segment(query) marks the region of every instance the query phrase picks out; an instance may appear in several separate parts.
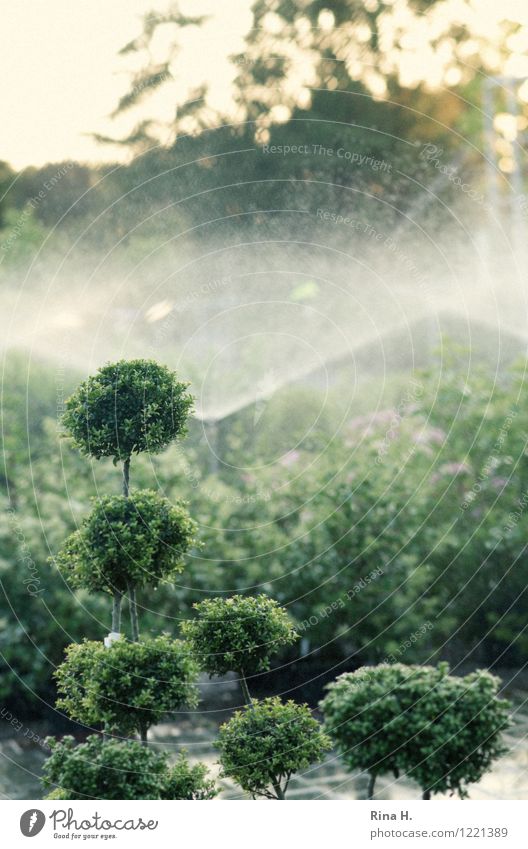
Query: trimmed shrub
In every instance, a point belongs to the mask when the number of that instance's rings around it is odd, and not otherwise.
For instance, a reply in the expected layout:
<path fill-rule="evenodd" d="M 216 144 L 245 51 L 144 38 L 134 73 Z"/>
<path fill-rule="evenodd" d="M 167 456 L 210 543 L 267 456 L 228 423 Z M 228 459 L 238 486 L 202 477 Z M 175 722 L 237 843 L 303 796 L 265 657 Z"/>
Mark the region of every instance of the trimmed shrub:
<path fill-rule="evenodd" d="M 189 764 L 186 756 L 182 753 L 174 765 L 169 769 L 162 792 L 162 798 L 169 800 L 211 800 L 217 795 L 218 791 L 214 780 L 208 778 L 208 770 L 204 763 Z"/>
<path fill-rule="evenodd" d="M 126 800 L 135 799 L 161 799 L 167 772 L 166 759 L 164 755 L 148 749 L 133 741 L 121 742 L 113 740 L 105 742 L 99 735 L 91 735 L 84 744 L 76 745 L 73 737 L 67 736 L 60 741 L 50 738 L 45 739 L 52 752 L 43 768 L 43 784 L 46 789 L 55 788 L 48 798 L 73 800 L 88 799 Z"/>
<path fill-rule="evenodd" d="M 505 750 L 501 741 L 501 733 L 508 725 L 508 702 L 497 697 L 499 679 L 482 670 L 463 677 L 449 676 L 449 665 L 442 663 L 437 667 L 382 664 L 339 676 L 328 688 L 328 694 L 320 705 L 324 715 L 326 728 L 349 768 L 369 772 L 371 797 L 377 775 L 390 772 L 396 777 L 401 773 L 406 773 L 420 784 L 425 798 L 429 798 L 431 793 L 449 792 L 467 798 L 467 784 L 477 782 Z"/>
<path fill-rule="evenodd" d="M 277 697 L 258 701 L 236 713 L 231 719 L 221 727 L 216 745 L 219 750 L 223 776 L 231 778 L 253 797 L 262 796 L 271 799 L 284 799 L 292 775 L 323 759 L 325 751 L 331 747 L 331 742 L 312 715 L 307 705 L 300 705 L 292 701 L 283 702 Z"/>
<path fill-rule="evenodd" d="M 59 695 L 57 707 L 62 708 L 71 718 L 89 726 L 104 723 L 108 730 L 123 734 L 138 733 L 145 740 L 148 729 L 169 713 L 185 707 L 195 707 L 198 703 L 198 691 L 195 683 L 198 669 L 188 646 L 167 636 L 161 636 L 141 642 L 129 642 L 123 639 L 115 641 L 108 649 L 100 642 L 86 642 L 70 645 L 66 650 L 66 659 L 55 672 Z"/>
<path fill-rule="evenodd" d="M 193 398 L 187 393 L 188 383 L 179 381 L 175 373 L 152 360 L 139 359 L 128 361 L 123 360 L 100 368 L 95 375 L 88 377 L 66 401 L 66 411 L 63 416 L 63 425 L 69 432 L 76 447 L 83 453 L 97 458 L 113 456 L 114 462 L 130 458 L 132 454 L 145 451 L 154 454 L 160 453 L 177 437 L 185 434 L 185 423 L 193 405 Z"/>
<path fill-rule="evenodd" d="M 189 516 L 183 503 L 174 503 L 150 490 L 138 490 L 126 497 L 121 495 L 104 496 L 96 500 L 92 511 L 80 528 L 69 537 L 56 557 L 57 566 L 65 578 L 73 587 L 105 592 L 126 591 L 129 584 L 139 587 L 149 584 L 155 586 L 164 581 L 168 581 L 183 570 L 182 556 L 195 544 L 196 523 Z"/>
<path fill-rule="evenodd" d="M 45 739 L 52 752 L 43 769 L 43 784 L 46 789 L 54 788 L 45 798 L 60 800 L 100 799 L 105 800 L 152 799 L 173 799 L 206 800 L 213 799 L 217 792 L 214 781 L 208 778 L 208 769 L 202 762 L 190 766 L 183 752 L 173 766 L 168 766 L 166 753 L 160 753 L 145 748 L 135 741 L 105 741 L 99 735 L 92 735 L 82 744 L 76 745 L 73 737 L 67 736 L 60 741 L 50 738 Z"/>
<path fill-rule="evenodd" d="M 194 605 L 198 617 L 183 623 L 182 631 L 191 644 L 200 665 L 209 674 L 223 675 L 231 670 L 246 676 L 269 670 L 271 656 L 284 647 L 293 644 L 299 637 L 285 610 L 274 600 L 264 595 L 254 597 L 238 596 L 208 599 Z"/>

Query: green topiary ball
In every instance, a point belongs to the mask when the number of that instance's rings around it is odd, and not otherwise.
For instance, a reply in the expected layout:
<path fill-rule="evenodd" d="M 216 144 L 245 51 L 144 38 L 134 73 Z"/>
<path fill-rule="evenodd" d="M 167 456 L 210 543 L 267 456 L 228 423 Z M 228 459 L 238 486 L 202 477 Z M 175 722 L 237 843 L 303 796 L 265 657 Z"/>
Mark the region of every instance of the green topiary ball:
<path fill-rule="evenodd" d="M 43 785 L 46 790 L 53 788 L 48 798 L 73 800 L 88 799 L 128 800 L 141 799 L 161 799 L 167 776 L 166 756 L 132 741 L 123 742 L 112 740 L 104 742 L 101 736 L 91 735 L 84 744 L 76 745 L 73 737 L 67 736 L 60 741 L 47 737 L 46 742 L 52 751 L 43 768 Z"/>
<path fill-rule="evenodd" d="M 301 705 L 291 701 L 283 703 L 278 697 L 258 701 L 235 713 L 231 720 L 221 726 L 217 743 L 223 775 L 233 779 L 250 795 L 283 800 L 292 775 L 314 763 L 322 760 L 326 751 L 331 748 L 331 742 L 312 715 L 307 705 Z"/>
<path fill-rule="evenodd" d="M 54 788 L 45 798 L 59 800 L 98 799 L 105 800 L 133 799 L 192 800 L 209 800 L 214 798 L 218 792 L 214 781 L 208 778 L 208 770 L 204 763 L 189 764 L 184 753 L 180 754 L 174 765 L 167 765 L 167 755 L 142 746 L 134 741 L 103 740 L 102 736 L 92 735 L 82 744 L 76 744 L 73 737 L 67 736 L 60 741 L 50 738 L 45 739 L 52 752 L 43 769 L 43 784 L 45 789 Z"/>
<path fill-rule="evenodd" d="M 115 590 L 126 591 L 128 583 L 140 587 L 148 584 L 156 586 L 162 581 L 168 581 L 183 570 L 182 558 L 195 542 L 196 523 L 190 518 L 182 502 L 174 503 L 150 490 L 137 490 L 129 496 L 105 496 L 96 500 L 94 508 L 78 530 L 66 540 L 55 561 L 66 580 L 74 587 L 111 592 Z"/>
<path fill-rule="evenodd" d="M 173 800 L 211 800 L 219 793 L 214 780 L 208 778 L 208 770 L 205 764 L 199 763 L 191 765 L 186 758 L 185 754 L 181 753 L 176 762 L 168 771 L 162 794 L 162 799 Z"/>
<path fill-rule="evenodd" d="M 215 674 L 222 675 L 230 671 L 236 671 L 247 676 L 268 670 L 270 666 L 270 657 L 282 648 L 292 644 L 299 638 L 285 610 L 274 600 L 264 595 L 254 597 L 238 596 L 209 599 L 194 605 L 198 617 L 183 623 L 182 631 L 191 644 L 201 667 L 211 675 Z"/>
<path fill-rule="evenodd" d="M 325 718 L 325 727 L 337 746 L 347 767 L 369 772 L 373 776 L 388 772 L 395 774 L 406 773 L 418 782 L 426 794 L 450 791 L 464 798 L 467 794 L 466 784 L 478 781 L 504 749 L 501 742 L 501 733 L 508 725 L 509 703 L 496 697 L 500 680 L 481 670 L 464 677 L 450 676 L 448 664 L 442 663 L 437 667 L 382 664 L 339 676 L 328 688 L 328 693 L 320 706 Z"/>
<path fill-rule="evenodd" d="M 106 365 L 84 381 L 66 402 L 66 411 L 63 416 L 63 424 L 82 453 L 98 458 L 109 456 L 115 461 L 128 459 L 134 453 L 147 452 L 154 454 L 161 452 L 171 441 L 185 433 L 186 420 L 193 407 L 193 397 L 186 392 L 189 383 L 179 381 L 175 373 L 152 360 L 139 359 Z"/>
<path fill-rule="evenodd" d="M 104 724 L 106 728 L 121 734 L 137 733 L 146 737 L 147 730 L 167 715 L 183 708 L 195 707 L 198 703 L 198 691 L 196 685 L 198 670 L 189 648 L 184 642 L 164 636 L 141 642 L 129 642 L 123 639 L 115 641 L 108 649 L 100 642 L 85 641 L 79 644 L 72 644 L 66 650 L 66 659 L 55 671 L 59 696 L 57 703 L 71 718 L 89 726 Z"/>

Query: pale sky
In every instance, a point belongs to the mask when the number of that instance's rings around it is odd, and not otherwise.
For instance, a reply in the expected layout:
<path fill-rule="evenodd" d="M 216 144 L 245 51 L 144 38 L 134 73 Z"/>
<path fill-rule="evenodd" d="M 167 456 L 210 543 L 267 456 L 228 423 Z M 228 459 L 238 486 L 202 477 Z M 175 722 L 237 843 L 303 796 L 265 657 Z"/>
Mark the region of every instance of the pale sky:
<path fill-rule="evenodd" d="M 99 145 L 86 135 L 94 131 L 118 137 L 123 126 L 106 118 L 128 87 L 125 60 L 117 56 L 119 49 L 141 32 L 141 17 L 152 9 L 165 10 L 169 4 L 162 0 L 4 0 L 0 0 L 0 113 L 2 120 L 0 135 L 0 158 L 17 168 L 70 158 L 85 161 L 109 160 L 117 158 L 118 149 Z M 225 57 L 241 48 L 241 39 L 251 24 L 251 0 L 189 0 L 180 4 L 181 10 L 192 14 L 213 13 L 214 17 L 208 25 L 192 32 L 186 29 L 186 49 L 179 63 L 186 78 L 180 84 L 189 85 L 207 78 L 218 87 L 229 87 L 229 66 Z"/>
<path fill-rule="evenodd" d="M 82 161 L 103 161 L 119 158 L 119 148 L 99 145 L 88 136 L 92 132 L 120 136 L 133 125 L 133 114 L 121 123 L 108 119 L 119 98 L 129 88 L 126 70 L 131 60 L 117 57 L 118 50 L 141 31 L 141 16 L 153 9 L 162 10 L 168 6 L 166 0 L 10 0 L 0 0 L 0 112 L 2 119 L 0 138 L 0 158 L 17 168 L 70 158 Z M 251 0 L 181 0 L 181 10 L 191 14 L 212 13 L 212 19 L 206 26 L 184 31 L 185 45 L 177 63 L 175 79 L 149 100 L 149 114 L 158 107 L 160 116 L 179 99 L 183 101 L 185 92 L 205 80 L 211 84 L 213 103 L 219 107 L 230 102 L 230 87 L 235 71 L 226 58 L 242 49 L 243 37 L 251 25 Z M 507 15 L 528 24 L 528 0 L 469 0 L 479 21 L 490 25 L 500 15 Z M 527 35 L 518 47 L 519 75 L 525 72 Z M 159 32 L 158 45 L 160 58 L 166 55 L 164 48 L 174 35 L 170 32 Z M 462 0 L 446 0 L 456 6 Z M 411 54 L 410 58 L 416 63 L 419 57 Z"/>

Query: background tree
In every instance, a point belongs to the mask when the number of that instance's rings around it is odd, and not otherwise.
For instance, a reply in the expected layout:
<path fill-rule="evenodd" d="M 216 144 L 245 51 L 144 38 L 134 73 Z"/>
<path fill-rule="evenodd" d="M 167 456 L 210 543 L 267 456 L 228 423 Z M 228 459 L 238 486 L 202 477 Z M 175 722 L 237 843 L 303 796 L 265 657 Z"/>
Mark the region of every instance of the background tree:
<path fill-rule="evenodd" d="M 271 7 L 267 0 L 256 0 L 252 7 L 253 17 L 243 52 L 231 58 L 236 70 L 234 101 L 241 119 L 255 121 L 259 140 L 267 141 L 270 127 L 297 120 L 310 111 L 312 120 L 332 114 L 334 126 L 343 114 L 346 121 L 391 132 L 396 137 L 412 136 L 418 124 L 424 129 L 423 115 L 429 116 L 427 136 L 441 138 L 445 125 L 452 127 L 464 119 L 464 104 L 458 93 L 475 98 L 473 82 L 479 70 L 494 70 L 502 56 L 484 28 L 479 26 L 478 11 L 467 1 L 459 6 L 456 15 L 446 13 L 442 0 L 424 3 L 411 0 L 400 6 L 383 2 L 364 3 L 357 0 L 311 0 L 301 5 L 290 0 Z M 116 114 L 140 103 L 137 126 L 122 143 L 134 145 L 156 142 L 156 122 L 149 120 L 149 96 L 161 86 L 172 86 L 181 28 L 190 24 L 199 25 L 201 20 L 187 20 L 174 5 L 168 14 L 151 14 L 145 20 L 142 33 L 121 51 L 136 58 L 129 91 L 116 108 Z M 171 134 L 196 133 L 205 127 L 222 125 L 227 117 L 216 109 L 204 82 L 199 91 L 189 92 L 187 102 L 175 93 L 174 111 L 166 116 Z M 168 32 L 167 24 L 173 24 L 174 36 L 163 59 L 151 48 L 160 28 Z M 508 35 L 515 31 L 515 25 L 503 24 L 503 52 Z M 415 40 L 421 41 L 422 62 L 416 62 Z"/>
<path fill-rule="evenodd" d="M 51 413 L 49 400 L 54 391 L 51 372 L 47 363 L 40 362 L 32 363 L 26 353 L 19 351 L 9 353 L 5 360 L 2 387 L 2 403 L 0 409 L 0 422 L 2 437 L 2 462 L 0 468 L 0 486 L 9 499 L 11 509 L 17 510 L 19 506 L 19 488 L 23 486 L 25 471 L 31 462 L 36 463 L 47 451 L 47 441 L 45 430 L 46 417 Z"/>
<path fill-rule="evenodd" d="M 0 231 L 5 225 L 5 211 L 7 206 L 6 199 L 9 192 L 9 188 L 14 177 L 14 172 L 8 163 L 4 161 L 0 161 L 0 195 L 2 196 L 2 200 L 0 203 Z"/>

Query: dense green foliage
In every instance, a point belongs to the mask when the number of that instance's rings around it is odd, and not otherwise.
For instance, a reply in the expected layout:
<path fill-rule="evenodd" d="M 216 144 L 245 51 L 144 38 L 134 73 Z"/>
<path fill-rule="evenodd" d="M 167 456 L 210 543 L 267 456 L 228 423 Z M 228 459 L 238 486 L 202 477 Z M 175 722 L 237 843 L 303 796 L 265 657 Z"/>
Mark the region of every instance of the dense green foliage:
<path fill-rule="evenodd" d="M 185 423 L 193 404 L 193 399 L 187 392 L 188 383 L 180 382 L 173 371 L 151 360 L 130 360 L 107 365 L 99 369 L 96 375 L 87 378 L 67 400 L 63 423 L 79 450 L 96 458 L 112 457 L 114 461 L 127 459 L 134 453 L 146 452 L 156 454 L 162 451 L 177 437 L 185 433 Z"/>
<path fill-rule="evenodd" d="M 500 733 L 507 727 L 509 703 L 496 697 L 500 680 L 481 670 L 463 677 L 450 676 L 448 664 L 442 663 L 437 667 L 382 664 L 339 676 L 328 688 L 328 693 L 321 705 L 327 730 L 349 768 L 368 772 L 373 777 L 390 771 L 395 777 L 404 772 L 418 782 L 425 794 L 447 792 L 456 793 L 463 799 L 467 794 L 467 785 L 478 781 L 504 751 Z"/>
<path fill-rule="evenodd" d="M 218 791 L 214 780 L 208 778 L 208 771 L 205 764 L 199 763 L 191 765 L 182 752 L 176 761 L 169 769 L 163 788 L 161 798 L 169 800 L 211 800 L 217 795 Z"/>
<path fill-rule="evenodd" d="M 211 675 L 223 675 L 230 671 L 236 671 L 248 676 L 270 669 L 270 658 L 282 648 L 292 644 L 299 638 L 285 610 L 274 600 L 264 595 L 254 597 L 235 596 L 230 598 L 218 598 L 208 599 L 194 605 L 198 617 L 182 623 L 182 632 L 189 641 L 201 667 Z"/>
<path fill-rule="evenodd" d="M 223 775 L 231 778 L 253 797 L 261 796 L 273 799 L 283 799 L 292 775 L 323 759 L 325 753 L 331 746 L 330 740 L 322 731 L 320 725 L 312 716 L 308 706 L 289 701 L 283 703 L 279 698 L 275 697 L 256 702 L 240 711 L 236 711 L 234 715 L 228 722 L 221 726 L 217 743 Z"/>
<path fill-rule="evenodd" d="M 51 791 L 46 798 L 67 800 L 88 799 L 123 800 L 136 799 L 192 799 L 201 800 L 212 799 L 216 794 L 215 782 L 208 778 L 206 765 L 198 763 L 191 766 L 182 752 L 173 766 L 168 766 L 166 754 L 145 748 L 133 741 L 121 742 L 115 740 L 105 741 L 100 736 L 91 735 L 84 744 L 77 745 L 71 736 L 64 737 L 60 742 L 48 737 L 46 742 L 53 752 L 44 765 L 44 786 Z"/>
<path fill-rule="evenodd" d="M 66 659 L 55 673 L 59 695 L 57 707 L 61 708 L 72 718 L 88 726 L 103 724 L 110 730 L 121 734 L 138 733 L 144 738 L 150 727 L 183 708 L 195 707 L 199 701 L 196 687 L 197 667 L 186 644 L 163 636 L 139 642 L 129 642 L 121 638 L 106 649 L 102 642 L 86 642 L 70 645 L 66 651 Z"/>
<path fill-rule="evenodd" d="M 182 556 L 195 542 L 196 524 L 189 516 L 182 503 L 173 503 L 152 491 L 138 490 L 127 496 L 103 496 L 96 501 L 92 510 L 79 529 L 67 539 L 55 560 L 62 574 L 73 587 L 112 592 L 116 589 L 124 591 L 130 583 L 139 588 L 148 584 L 155 587 L 162 581 L 168 581 L 183 570 Z"/>
<path fill-rule="evenodd" d="M 122 742 L 113 740 L 104 742 L 101 736 L 91 735 L 83 744 L 77 744 L 72 736 L 64 737 L 60 742 L 48 737 L 46 741 L 52 751 L 43 768 L 43 782 L 46 789 L 54 788 L 50 798 L 74 800 L 83 799 L 126 800 L 137 799 L 161 799 L 167 774 L 166 756 L 132 741 Z"/>

